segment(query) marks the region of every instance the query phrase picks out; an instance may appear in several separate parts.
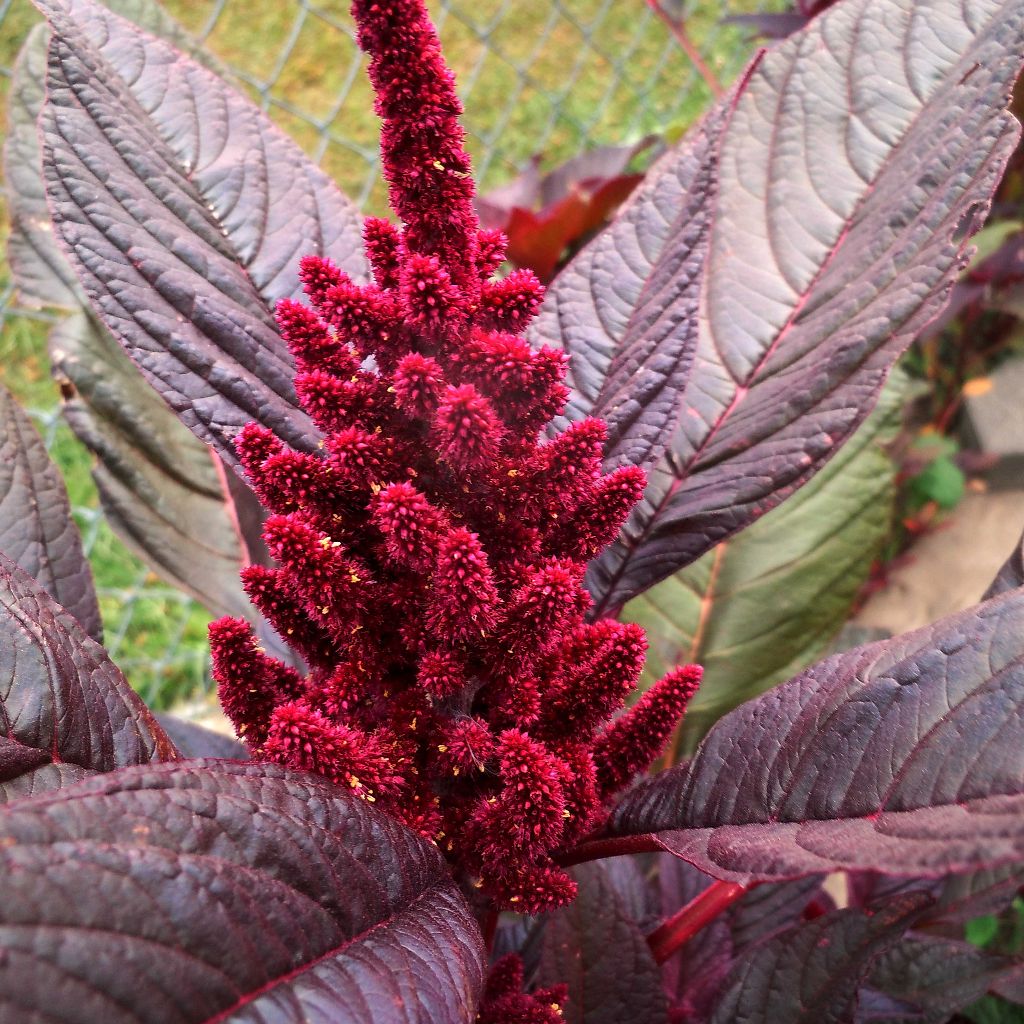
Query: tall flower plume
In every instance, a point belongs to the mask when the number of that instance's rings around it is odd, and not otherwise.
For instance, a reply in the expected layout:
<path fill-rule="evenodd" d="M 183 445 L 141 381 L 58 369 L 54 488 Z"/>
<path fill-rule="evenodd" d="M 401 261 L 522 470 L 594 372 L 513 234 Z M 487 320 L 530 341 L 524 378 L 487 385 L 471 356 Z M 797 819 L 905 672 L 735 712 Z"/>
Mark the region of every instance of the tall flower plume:
<path fill-rule="evenodd" d="M 603 423 L 588 418 L 547 441 L 540 432 L 566 403 L 565 354 L 551 347 L 533 348 L 521 337 L 544 297 L 542 286 L 528 270 L 493 279 L 504 257 L 504 237 L 479 230 L 454 81 L 421 0 L 356 0 L 352 7 L 382 122 L 382 166 L 397 223 L 370 217 L 363 232 L 373 282 L 357 283 L 325 259 L 308 255 L 299 269 L 309 305 L 284 299 L 277 309 L 278 326 L 296 361 L 296 395 L 323 437 L 315 455 L 293 451 L 266 429 L 251 423 L 237 437 L 239 457 L 253 488 L 269 513 L 263 533 L 276 567 L 252 566 L 242 573 L 248 595 L 308 668 L 303 675 L 265 654 L 244 621 L 221 618 L 210 627 L 215 672 L 224 708 L 257 757 L 326 775 L 438 842 L 457 874 L 500 907 L 536 913 L 572 900 L 576 884 L 551 858 L 601 825 L 608 799 L 655 759 L 697 685 L 699 669 L 672 673 L 631 711 L 623 710 L 643 668 L 646 640 L 640 628 L 608 620 L 588 621 L 590 602 L 582 584 L 585 562 L 611 541 L 645 488 L 643 471 L 628 466 L 602 476 Z M 516 1001 L 512 986 L 494 999 Z"/>

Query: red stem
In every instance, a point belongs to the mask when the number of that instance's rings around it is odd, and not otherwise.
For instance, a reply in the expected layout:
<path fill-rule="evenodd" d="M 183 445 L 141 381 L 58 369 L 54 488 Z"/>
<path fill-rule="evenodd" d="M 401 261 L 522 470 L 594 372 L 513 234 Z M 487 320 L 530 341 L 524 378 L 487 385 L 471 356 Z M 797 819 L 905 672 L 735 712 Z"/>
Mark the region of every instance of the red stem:
<path fill-rule="evenodd" d="M 492 950 L 499 917 L 498 911 L 493 909 L 488 909 L 483 918 L 480 925 L 485 947 L 489 954 Z"/>
<path fill-rule="evenodd" d="M 664 849 L 650 833 L 634 836 L 600 839 L 586 841 L 573 848 L 556 855 L 554 859 L 560 866 L 565 867 L 600 859 L 631 854 L 659 852 Z"/>
<path fill-rule="evenodd" d="M 698 49 L 689 36 L 681 19 L 677 21 L 671 17 L 658 0 L 647 0 L 648 5 L 663 22 L 667 27 L 688 57 L 715 97 L 721 97 L 724 91 L 717 77 L 704 61 Z"/>
<path fill-rule="evenodd" d="M 716 881 L 649 935 L 648 942 L 655 960 L 662 964 L 700 930 L 747 892 L 753 886 Z"/>

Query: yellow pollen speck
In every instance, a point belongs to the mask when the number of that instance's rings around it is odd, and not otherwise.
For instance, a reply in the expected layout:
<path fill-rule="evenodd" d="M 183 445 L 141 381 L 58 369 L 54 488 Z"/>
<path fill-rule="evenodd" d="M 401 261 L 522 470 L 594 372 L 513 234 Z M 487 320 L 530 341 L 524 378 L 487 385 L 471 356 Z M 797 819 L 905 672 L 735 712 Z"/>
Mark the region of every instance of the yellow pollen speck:
<path fill-rule="evenodd" d="M 439 160 L 434 160 L 431 165 L 436 169 L 441 171 L 445 170 L 445 165 Z"/>
<path fill-rule="evenodd" d="M 448 746 L 444 744 L 440 744 L 437 748 L 439 752 L 443 753 L 447 751 L 448 750 Z"/>
<path fill-rule="evenodd" d="M 290 628 L 286 631 L 289 636 L 294 634 L 294 628 Z"/>
<path fill-rule="evenodd" d="M 453 776 L 457 777 L 458 776 L 460 775 L 460 769 L 457 767 L 453 769 Z"/>
<path fill-rule="evenodd" d="M 514 469 L 510 469 L 507 474 L 508 476 L 514 478 L 520 475 L 518 470 Z"/>
<path fill-rule="evenodd" d="M 323 606 L 320 608 L 321 614 L 327 615 L 329 611 L 329 606 L 325 605 Z"/>
<path fill-rule="evenodd" d="M 563 819 L 568 819 L 572 817 L 571 813 L 568 809 L 564 809 L 562 813 Z"/>
<path fill-rule="evenodd" d="M 349 775 L 349 783 L 352 788 L 360 788 L 361 784 L 360 780 L 354 775 Z"/>
<path fill-rule="evenodd" d="M 355 583 L 360 583 L 360 577 L 354 572 L 350 574 L 350 582 Z"/>
<path fill-rule="evenodd" d="M 474 888 L 481 888 L 483 884 L 482 879 L 475 879 L 472 884 Z M 449 850 L 451 847 L 449 844 Z"/>
<path fill-rule="evenodd" d="M 319 542 L 321 547 L 325 549 L 325 550 L 331 547 L 331 541 L 329 537 L 323 537 Z"/>
<path fill-rule="evenodd" d="M 510 898 L 509 902 L 511 903 L 515 903 L 520 901 L 520 897 L 516 896 L 514 896 Z"/>

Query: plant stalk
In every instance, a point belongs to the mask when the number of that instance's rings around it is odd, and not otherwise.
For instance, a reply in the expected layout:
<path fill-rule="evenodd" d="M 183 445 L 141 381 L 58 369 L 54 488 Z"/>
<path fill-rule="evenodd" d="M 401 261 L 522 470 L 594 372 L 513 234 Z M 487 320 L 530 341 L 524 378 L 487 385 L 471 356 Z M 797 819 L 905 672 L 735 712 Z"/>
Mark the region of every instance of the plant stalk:
<path fill-rule="evenodd" d="M 599 839 L 582 842 L 578 845 L 555 856 L 555 862 L 563 868 L 600 859 L 633 854 L 659 852 L 664 849 L 650 833 L 641 835 Z"/>
<path fill-rule="evenodd" d="M 721 881 L 716 881 L 651 933 L 647 939 L 656 963 L 663 963 L 699 931 L 748 891 L 753 886 Z"/>
<path fill-rule="evenodd" d="M 647 0 L 648 5 L 668 28 L 695 68 L 707 85 L 713 96 L 717 98 L 723 95 L 724 90 L 716 75 L 705 62 L 699 50 L 690 37 L 682 19 L 676 21 L 661 5 L 660 0 Z"/>

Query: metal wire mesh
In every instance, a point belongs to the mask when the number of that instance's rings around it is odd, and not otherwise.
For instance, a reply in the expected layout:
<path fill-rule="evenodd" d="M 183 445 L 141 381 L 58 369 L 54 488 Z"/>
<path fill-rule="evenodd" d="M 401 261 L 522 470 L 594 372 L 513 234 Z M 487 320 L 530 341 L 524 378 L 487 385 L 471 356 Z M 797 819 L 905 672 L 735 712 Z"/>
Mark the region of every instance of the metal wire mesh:
<path fill-rule="evenodd" d="M 465 121 L 479 181 L 485 190 L 507 180 L 536 154 L 552 164 L 600 143 L 625 143 L 652 132 L 674 137 L 707 104 L 708 90 L 679 46 L 643 0 L 432 0 L 430 5 L 468 110 Z M 165 0 L 165 7 L 367 212 L 382 212 L 386 202 L 377 164 L 377 126 L 346 0 Z M 65 477 L 96 577 L 111 655 L 148 700 L 161 707 L 208 685 L 204 609 L 159 581 L 115 539 L 97 508 L 86 456 L 61 420 L 45 357 L 45 334 L 53 318 L 44 312 L 20 309 L 6 263 L 0 258 L 0 377 L 30 407 Z M 740 0 L 725 13 L 720 5 L 697 0 L 672 12 L 685 15 L 688 32 L 718 76 L 726 82 L 738 71 L 750 50 L 740 33 L 721 24 L 721 14 L 766 7 L 755 0 Z M 27 0 L 0 0 L 0 92 L 5 98 L 18 48 L 37 17 Z"/>

